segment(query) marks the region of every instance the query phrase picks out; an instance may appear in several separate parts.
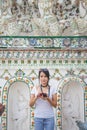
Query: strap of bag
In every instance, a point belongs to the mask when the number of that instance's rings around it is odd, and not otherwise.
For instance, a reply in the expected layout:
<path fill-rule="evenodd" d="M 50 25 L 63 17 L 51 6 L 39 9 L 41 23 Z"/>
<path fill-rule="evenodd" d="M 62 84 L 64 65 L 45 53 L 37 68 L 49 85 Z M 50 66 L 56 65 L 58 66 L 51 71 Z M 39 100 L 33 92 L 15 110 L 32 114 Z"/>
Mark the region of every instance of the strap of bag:
<path fill-rule="evenodd" d="M 48 98 L 50 95 L 50 86 L 48 84 Z M 43 93 L 42 86 L 41 84 L 40 86 L 42 94 Z"/>

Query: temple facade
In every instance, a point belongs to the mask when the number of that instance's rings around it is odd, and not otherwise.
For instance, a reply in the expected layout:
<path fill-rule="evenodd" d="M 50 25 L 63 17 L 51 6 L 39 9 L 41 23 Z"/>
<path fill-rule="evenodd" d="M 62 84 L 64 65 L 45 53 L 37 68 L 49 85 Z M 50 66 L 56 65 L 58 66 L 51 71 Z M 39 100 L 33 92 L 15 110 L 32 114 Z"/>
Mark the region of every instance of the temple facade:
<path fill-rule="evenodd" d="M 30 37 L 32 38 L 26 37 L 14 37 L 16 38 L 9 36 L 11 37 L 4 37 L 0 38 L 0 102 L 2 102 L 5 106 L 5 110 L 3 114 L 0 118 L 0 121 L 2 126 L 2 130 L 34 130 L 34 107 L 32 108 L 29 107 L 29 100 L 31 91 L 34 85 L 38 84 L 39 83 L 38 78 L 38 70 L 41 68 L 48 68 L 50 72 L 50 80 L 49 84 L 53 86 L 53 87 L 57 87 L 57 107 L 58 108 L 54 109 L 55 115 L 55 130 L 79 130 L 79 129 L 76 124 L 76 120 L 85 121 L 87 121 L 87 38 L 85 37 L 70 37 L 66 38 L 60 37 L 49 38 L 45 37 L 35 37 L 37 38 Z"/>

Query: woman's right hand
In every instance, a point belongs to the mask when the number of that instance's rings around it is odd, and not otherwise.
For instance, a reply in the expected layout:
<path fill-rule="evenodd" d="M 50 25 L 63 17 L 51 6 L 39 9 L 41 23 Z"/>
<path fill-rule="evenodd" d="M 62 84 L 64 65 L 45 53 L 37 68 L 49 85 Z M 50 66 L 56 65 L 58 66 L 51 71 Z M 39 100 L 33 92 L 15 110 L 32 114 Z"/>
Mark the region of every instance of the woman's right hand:
<path fill-rule="evenodd" d="M 38 98 L 42 97 L 42 93 L 38 93 L 37 98 Z"/>

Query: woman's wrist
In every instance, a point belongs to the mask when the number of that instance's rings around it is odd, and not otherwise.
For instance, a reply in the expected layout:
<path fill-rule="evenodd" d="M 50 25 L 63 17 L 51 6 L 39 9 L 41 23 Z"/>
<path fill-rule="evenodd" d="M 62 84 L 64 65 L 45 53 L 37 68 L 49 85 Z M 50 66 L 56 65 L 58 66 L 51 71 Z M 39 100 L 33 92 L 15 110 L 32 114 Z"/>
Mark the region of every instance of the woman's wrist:
<path fill-rule="evenodd" d="M 49 97 L 48 96 L 47 99 L 50 103 L 51 101 Z"/>
<path fill-rule="evenodd" d="M 38 97 L 36 96 L 35 96 L 35 97 L 34 99 L 35 103 Z"/>
<path fill-rule="evenodd" d="M 56 106 L 52 100 L 48 97 L 47 96 L 47 100 L 52 106 L 56 107 Z"/>

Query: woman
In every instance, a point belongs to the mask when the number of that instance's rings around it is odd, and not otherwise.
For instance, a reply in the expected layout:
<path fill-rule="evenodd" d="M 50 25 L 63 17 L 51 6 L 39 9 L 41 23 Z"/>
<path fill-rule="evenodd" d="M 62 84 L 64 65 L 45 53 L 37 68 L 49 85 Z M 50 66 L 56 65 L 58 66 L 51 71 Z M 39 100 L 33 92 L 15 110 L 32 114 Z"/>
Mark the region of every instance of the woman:
<path fill-rule="evenodd" d="M 40 69 L 39 72 L 39 77 L 40 85 L 37 86 L 33 88 L 31 92 L 30 104 L 31 108 L 34 104 L 35 106 L 35 113 L 34 117 L 35 121 L 35 130 L 54 130 L 54 114 L 53 107 L 55 107 L 56 109 L 57 103 L 57 93 L 55 87 L 50 86 L 49 83 L 49 77 L 50 75 L 48 69 Z"/>
<path fill-rule="evenodd" d="M 1 102 L 0 105 L 0 115 L 1 117 L 5 109 L 5 107 Z"/>

